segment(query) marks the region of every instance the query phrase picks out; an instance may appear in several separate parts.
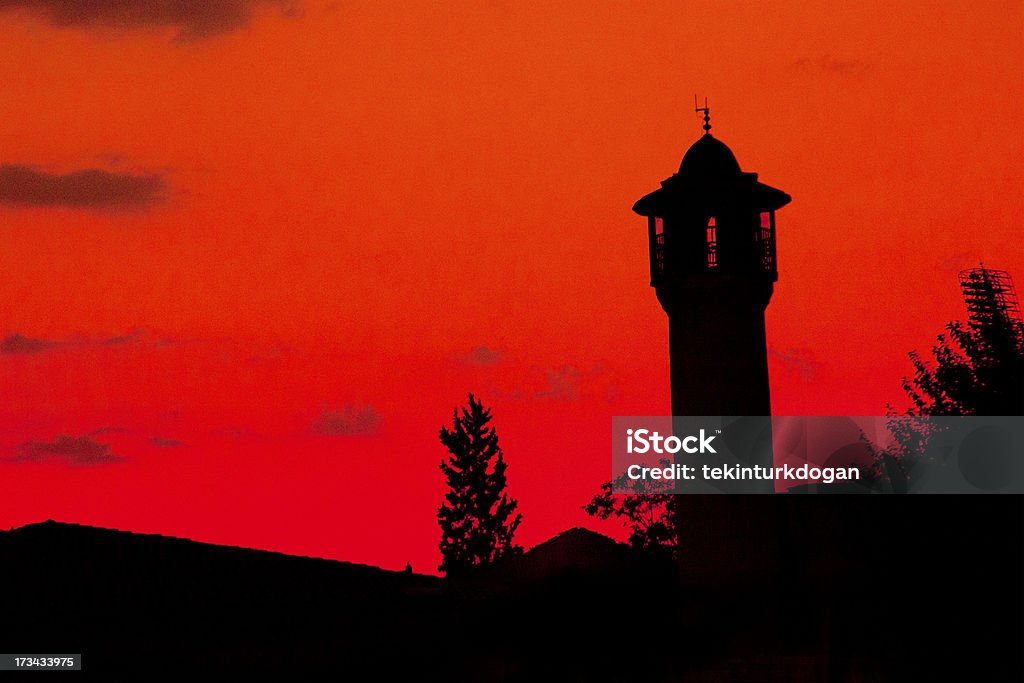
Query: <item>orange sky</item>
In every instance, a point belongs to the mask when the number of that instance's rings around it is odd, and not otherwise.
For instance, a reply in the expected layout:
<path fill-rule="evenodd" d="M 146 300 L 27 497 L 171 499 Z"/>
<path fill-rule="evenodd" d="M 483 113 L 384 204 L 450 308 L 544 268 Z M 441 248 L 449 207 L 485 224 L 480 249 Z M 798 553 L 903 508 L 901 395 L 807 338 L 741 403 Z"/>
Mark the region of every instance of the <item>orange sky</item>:
<path fill-rule="evenodd" d="M 492 404 L 525 520 L 519 538 L 528 545 L 586 519 L 579 508 L 608 472 L 607 432 L 612 415 L 668 412 L 667 322 L 647 283 L 646 226 L 630 206 L 676 169 L 682 154 L 700 133 L 693 93 L 711 100 L 713 133 L 733 148 L 743 168 L 794 197 L 778 215 L 780 280 L 767 316 L 776 414 L 878 414 L 899 400 L 907 350 L 927 347 L 946 321 L 962 316 L 955 271 L 980 260 L 1024 278 L 1019 226 L 1024 218 L 1024 13 L 1020 2 L 878 2 L 460 3 L 302 2 L 281 11 L 270 2 L 225 29 L 191 36 L 187 20 L 62 22 L 39 12 L 48 2 L 0 2 L 0 165 L 27 166 L 49 177 L 88 168 L 163 179 L 158 201 L 87 208 L 0 203 L 0 335 L 39 341 L 32 351 L 0 353 L 0 521 L 3 526 L 53 518 L 361 561 L 430 570 L 437 561 L 434 515 L 442 491 L 436 430 L 470 389 Z M 110 444 L 119 461 L 71 467 L 66 457 L 11 463 L 27 442 L 52 443 L 60 433 Z"/>

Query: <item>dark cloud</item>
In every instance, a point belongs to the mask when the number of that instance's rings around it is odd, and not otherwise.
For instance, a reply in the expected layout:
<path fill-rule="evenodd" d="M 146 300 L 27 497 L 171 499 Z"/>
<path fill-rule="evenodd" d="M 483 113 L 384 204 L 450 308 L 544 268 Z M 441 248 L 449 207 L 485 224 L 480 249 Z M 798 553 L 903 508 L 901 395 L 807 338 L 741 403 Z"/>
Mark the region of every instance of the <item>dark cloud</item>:
<path fill-rule="evenodd" d="M 786 370 L 799 373 L 803 380 L 808 381 L 814 378 L 823 365 L 810 350 L 801 348 L 792 348 L 780 349 L 773 347 L 769 347 L 769 357 L 779 362 Z"/>
<path fill-rule="evenodd" d="M 580 398 L 581 384 L 584 375 L 579 369 L 571 365 L 566 365 L 559 368 L 545 370 L 547 387 L 535 393 L 535 398 L 547 398 L 556 400 L 575 401 Z"/>
<path fill-rule="evenodd" d="M 121 462 L 123 458 L 114 454 L 110 445 L 94 441 L 86 436 L 76 437 L 60 435 L 52 442 L 26 442 L 20 446 L 14 460 L 18 462 L 59 462 L 74 466 L 94 466 Z"/>
<path fill-rule="evenodd" d="M 521 400 L 528 397 L 527 393 L 522 388 L 516 388 L 508 389 L 500 387 L 495 382 L 491 381 L 485 387 L 485 395 L 494 399 L 503 400 Z"/>
<path fill-rule="evenodd" d="M 104 346 L 119 346 L 127 344 L 140 339 L 142 335 L 141 331 L 136 331 L 130 333 L 100 340 L 98 343 Z"/>
<path fill-rule="evenodd" d="M 219 431 L 218 435 L 234 439 L 256 439 L 261 437 L 260 433 L 248 427 L 231 427 Z"/>
<path fill-rule="evenodd" d="M 54 26 L 64 28 L 130 30 L 141 29 L 175 29 L 178 41 L 193 41 L 238 30 L 251 22 L 256 8 L 262 6 L 275 7 L 283 14 L 291 16 L 299 13 L 299 0 L 0 0 L 0 11 L 22 11 L 41 18 Z"/>
<path fill-rule="evenodd" d="M 615 376 L 603 362 L 597 362 L 587 367 L 582 368 L 572 363 L 554 367 L 535 367 L 523 370 L 516 374 L 516 386 L 500 385 L 492 381 L 485 385 L 487 395 L 495 399 L 510 400 L 526 400 L 530 399 L 572 402 L 583 400 L 602 401 L 613 404 L 622 398 L 622 388 L 614 382 Z"/>
<path fill-rule="evenodd" d="M 372 405 L 360 406 L 349 404 L 340 409 L 325 409 L 310 430 L 315 434 L 328 435 L 365 436 L 377 434 L 382 422 L 382 417 Z"/>
<path fill-rule="evenodd" d="M 15 333 L 8 336 L 0 342 L 0 354 L 28 354 L 39 353 L 53 348 L 60 345 L 59 343 L 48 340 L 32 338 Z"/>
<path fill-rule="evenodd" d="M 810 58 L 802 58 L 791 63 L 793 69 L 799 71 L 810 71 L 814 70 L 844 76 L 859 76 L 871 70 L 871 65 L 867 62 L 854 59 L 844 59 L 836 58 L 826 54 L 814 59 Z"/>
<path fill-rule="evenodd" d="M 96 340 L 83 339 L 51 340 L 28 337 L 18 333 L 10 334 L 0 342 L 0 355 L 33 354 L 60 348 L 85 348 L 97 346 L 122 346 L 141 339 L 142 333 L 138 331 L 127 334 Z"/>
<path fill-rule="evenodd" d="M 56 207 L 98 209 L 142 209 L 162 200 L 165 196 L 166 184 L 161 175 L 136 175 L 125 173 L 114 173 L 98 169 L 84 169 L 62 174 L 54 174 L 24 165 L 0 164 L 0 204 L 27 207 Z"/>
<path fill-rule="evenodd" d="M 468 353 L 458 355 L 458 359 L 462 364 L 476 366 L 490 366 L 495 365 L 501 362 L 504 356 L 504 351 L 481 345 L 472 348 Z"/>
<path fill-rule="evenodd" d="M 155 436 L 150 439 L 150 444 L 159 448 L 180 448 L 185 446 L 184 442 L 174 439 Z"/>
<path fill-rule="evenodd" d="M 127 429 L 122 427 L 109 426 L 96 429 L 91 432 L 89 432 L 87 436 L 97 436 L 107 434 L 121 434 L 131 432 Z"/>

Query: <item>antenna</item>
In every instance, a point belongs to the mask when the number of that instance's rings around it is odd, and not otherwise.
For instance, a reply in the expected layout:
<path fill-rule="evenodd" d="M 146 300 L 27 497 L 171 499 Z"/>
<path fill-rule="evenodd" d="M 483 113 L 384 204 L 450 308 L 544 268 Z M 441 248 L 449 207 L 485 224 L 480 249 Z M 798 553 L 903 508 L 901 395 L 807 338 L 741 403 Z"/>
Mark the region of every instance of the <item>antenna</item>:
<path fill-rule="evenodd" d="M 709 134 L 711 128 L 710 121 L 710 109 L 709 109 L 707 97 L 705 97 L 704 106 L 702 107 L 698 106 L 697 96 L 695 93 L 695 113 L 704 113 L 703 119 L 704 123 L 702 127 L 706 135 Z"/>

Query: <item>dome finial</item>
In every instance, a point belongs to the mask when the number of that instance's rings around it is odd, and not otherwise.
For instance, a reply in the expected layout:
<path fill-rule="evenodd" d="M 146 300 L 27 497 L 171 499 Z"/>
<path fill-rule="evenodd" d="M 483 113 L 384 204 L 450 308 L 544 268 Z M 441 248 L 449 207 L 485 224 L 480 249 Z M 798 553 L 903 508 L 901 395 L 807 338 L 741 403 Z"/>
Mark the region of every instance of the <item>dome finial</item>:
<path fill-rule="evenodd" d="M 704 114 L 703 119 L 704 123 L 702 127 L 707 136 L 710 132 L 711 127 L 710 122 L 710 110 L 708 104 L 707 97 L 705 97 L 704 107 L 699 107 L 697 97 L 695 93 L 695 112 Z"/>

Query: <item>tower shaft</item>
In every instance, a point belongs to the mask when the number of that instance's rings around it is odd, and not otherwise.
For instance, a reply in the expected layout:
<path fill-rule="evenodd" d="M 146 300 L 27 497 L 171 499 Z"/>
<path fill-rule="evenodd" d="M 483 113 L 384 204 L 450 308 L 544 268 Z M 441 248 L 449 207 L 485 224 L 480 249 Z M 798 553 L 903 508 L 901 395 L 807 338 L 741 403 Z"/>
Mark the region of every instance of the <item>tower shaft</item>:
<path fill-rule="evenodd" d="M 709 415 L 769 416 L 771 409 L 764 314 L 773 290 L 771 282 L 720 281 L 711 283 L 672 286 L 667 292 L 659 289 L 658 294 L 669 320 L 669 336 L 672 410 L 674 415 L 686 416 Z"/>

